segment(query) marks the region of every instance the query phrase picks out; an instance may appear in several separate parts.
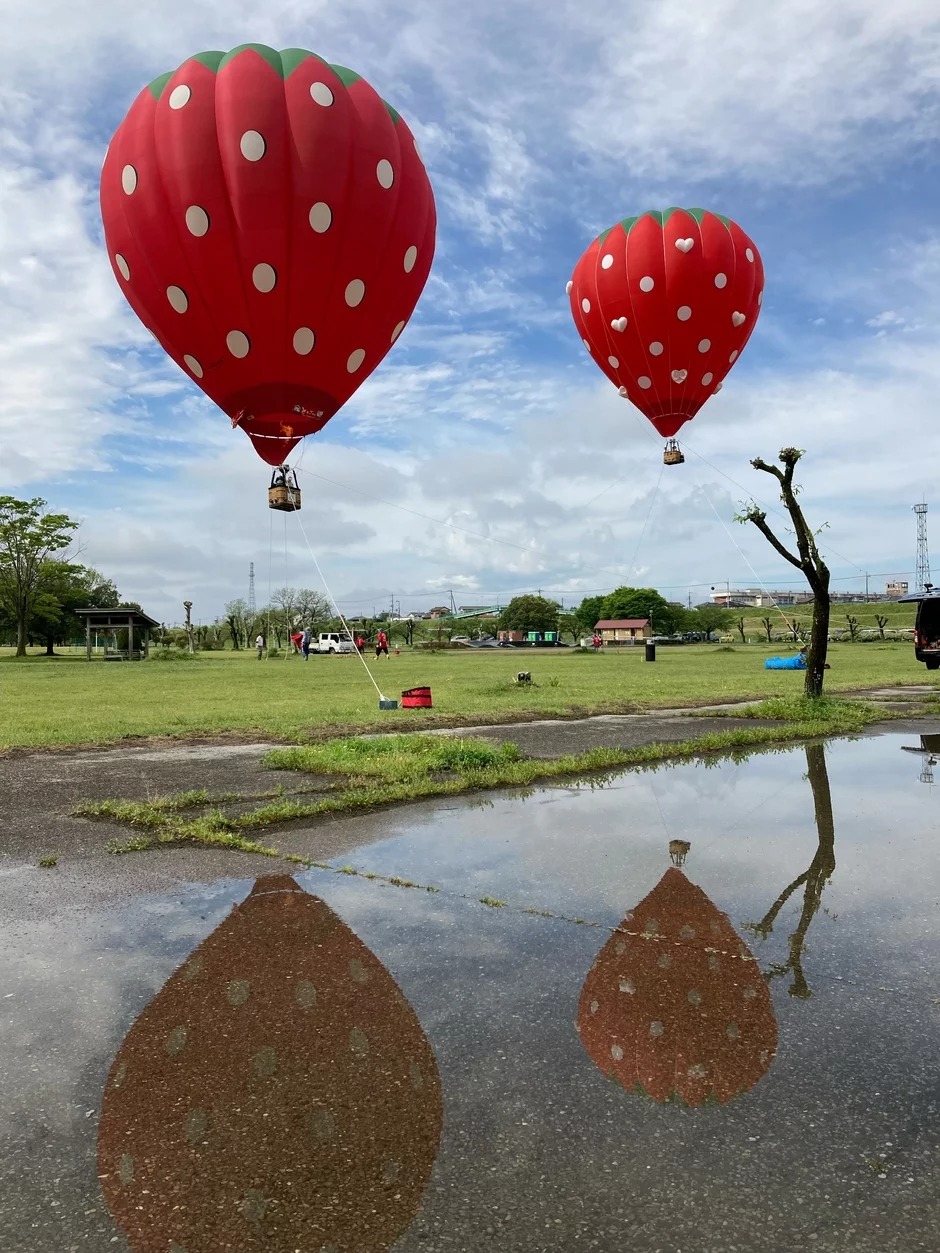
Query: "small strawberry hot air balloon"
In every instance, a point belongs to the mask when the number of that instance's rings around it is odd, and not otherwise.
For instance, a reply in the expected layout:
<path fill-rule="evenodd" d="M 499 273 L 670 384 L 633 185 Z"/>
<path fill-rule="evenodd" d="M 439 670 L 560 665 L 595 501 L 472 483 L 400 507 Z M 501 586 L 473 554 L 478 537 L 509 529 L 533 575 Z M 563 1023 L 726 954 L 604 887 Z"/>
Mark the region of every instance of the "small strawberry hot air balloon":
<path fill-rule="evenodd" d="M 777 1031 L 770 993 L 757 964 L 727 918 L 679 868 L 670 868 L 653 891 L 626 917 L 596 959 L 583 985 L 576 1024 L 581 1041 L 597 1068 L 632 1093 L 645 1095 L 657 1102 L 677 1102 L 690 1107 L 727 1102 L 752 1088 L 765 1074 L 776 1051 Z M 689 845 L 683 847 L 673 852 L 673 861 L 683 861 Z"/>
<path fill-rule="evenodd" d="M 200 52 L 143 89 L 112 139 L 102 170 L 100 195 L 106 242 L 114 273 L 132 309 L 182 370 L 248 435 L 262 459 L 285 472 L 272 477 L 272 508 L 295 508 L 295 479 L 281 465 L 299 440 L 320 430 L 382 361 L 410 319 L 431 269 L 437 218 L 431 186 L 411 131 L 398 113 L 359 75 L 305 50 L 243 45 L 229 52 Z"/>
<path fill-rule="evenodd" d="M 760 311 L 764 285 L 763 264 L 754 242 L 732 220 L 704 209 L 672 208 L 626 219 L 599 235 L 581 257 L 567 286 L 574 321 L 591 357 L 625 398 L 632 402 L 667 440 L 665 464 L 680 464 L 684 459 L 674 436 L 719 388 L 750 337 Z"/>
<path fill-rule="evenodd" d="M 107 1204 L 135 1253 L 295 1253 L 296 1249 L 380 1253 L 391 1248 L 415 1219 L 437 1154 L 442 1126 L 441 1086 L 433 1053 L 414 1011 L 381 963 L 323 901 L 304 893 L 288 875 L 259 878 L 250 896 L 201 944 L 133 1024 L 116 1057 L 107 1082 L 98 1137 L 98 1165 Z"/>

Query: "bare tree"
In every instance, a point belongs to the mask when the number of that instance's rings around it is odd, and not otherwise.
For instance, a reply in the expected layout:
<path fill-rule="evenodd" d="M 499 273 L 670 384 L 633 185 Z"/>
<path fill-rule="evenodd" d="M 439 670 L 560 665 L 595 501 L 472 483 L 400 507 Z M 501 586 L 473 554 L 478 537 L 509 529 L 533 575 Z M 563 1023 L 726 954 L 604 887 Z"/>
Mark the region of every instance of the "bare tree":
<path fill-rule="evenodd" d="M 799 489 L 793 485 L 793 472 L 804 451 L 794 448 L 784 448 L 777 454 L 783 469 L 757 458 L 751 461 L 752 466 L 775 477 L 780 487 L 780 496 L 792 522 L 798 553 L 793 554 L 773 532 L 767 522 L 766 513 L 752 502 L 739 517 L 739 521 L 752 523 L 765 537 L 777 553 L 803 573 L 814 595 L 813 616 L 807 651 L 807 667 L 803 691 L 807 697 L 819 697 L 822 693 L 826 660 L 831 603 L 829 588 L 830 572 L 819 552 L 814 534 L 807 523 L 797 498 Z"/>
<path fill-rule="evenodd" d="M 848 627 L 851 642 L 855 642 L 857 640 L 859 633 L 859 624 L 857 618 L 850 615 L 846 615 L 846 619 Z"/>
<path fill-rule="evenodd" d="M 768 644 L 772 643 L 772 638 L 773 620 L 769 617 L 763 617 L 761 620 L 766 636 L 767 642 Z"/>
<path fill-rule="evenodd" d="M 737 622 L 737 629 L 743 645 L 747 642 L 745 631 L 745 619 L 741 616 Z"/>
<path fill-rule="evenodd" d="M 876 615 L 875 620 L 879 630 L 881 640 L 885 639 L 885 628 L 888 622 L 888 618 L 883 615 Z"/>
<path fill-rule="evenodd" d="M 798 619 L 794 618 L 789 624 L 789 629 L 793 643 L 799 643 L 805 636 L 805 631 L 802 622 Z"/>

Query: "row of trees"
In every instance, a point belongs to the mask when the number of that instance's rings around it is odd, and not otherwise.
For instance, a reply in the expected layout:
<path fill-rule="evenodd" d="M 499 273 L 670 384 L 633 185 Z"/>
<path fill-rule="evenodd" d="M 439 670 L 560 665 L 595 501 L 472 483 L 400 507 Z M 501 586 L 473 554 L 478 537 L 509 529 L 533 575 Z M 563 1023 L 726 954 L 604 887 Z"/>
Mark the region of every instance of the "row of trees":
<path fill-rule="evenodd" d="M 677 602 L 670 602 L 654 589 L 623 586 L 606 595 L 585 598 L 577 608 L 565 613 L 556 602 L 539 596 L 529 595 L 514 598 L 500 616 L 498 625 L 501 630 L 520 631 L 559 631 L 563 639 L 567 633 L 575 640 L 594 631 L 596 623 L 601 620 L 650 619 L 655 634 L 671 635 L 683 632 L 697 632 L 708 638 L 714 632 L 728 629 L 734 624 L 735 616 L 733 612 L 709 603 L 690 609 Z"/>

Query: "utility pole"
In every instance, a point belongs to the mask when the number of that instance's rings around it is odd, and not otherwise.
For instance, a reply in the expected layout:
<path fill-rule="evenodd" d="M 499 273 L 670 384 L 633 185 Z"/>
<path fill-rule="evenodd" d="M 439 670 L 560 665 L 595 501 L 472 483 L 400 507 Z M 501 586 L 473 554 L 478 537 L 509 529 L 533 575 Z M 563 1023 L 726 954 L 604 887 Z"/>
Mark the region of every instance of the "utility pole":
<path fill-rule="evenodd" d="M 915 590 L 922 592 L 931 581 L 927 537 L 927 517 L 928 507 L 925 501 L 912 506 L 917 518 L 917 544 L 916 567 Z"/>
<path fill-rule="evenodd" d="M 865 591 L 866 599 L 866 603 L 869 599 L 869 579 L 870 577 L 868 571 L 865 574 L 866 587 Z"/>
<path fill-rule="evenodd" d="M 248 603 L 248 608 L 253 619 L 256 615 L 255 571 L 253 560 L 250 564 L 249 580 Z"/>

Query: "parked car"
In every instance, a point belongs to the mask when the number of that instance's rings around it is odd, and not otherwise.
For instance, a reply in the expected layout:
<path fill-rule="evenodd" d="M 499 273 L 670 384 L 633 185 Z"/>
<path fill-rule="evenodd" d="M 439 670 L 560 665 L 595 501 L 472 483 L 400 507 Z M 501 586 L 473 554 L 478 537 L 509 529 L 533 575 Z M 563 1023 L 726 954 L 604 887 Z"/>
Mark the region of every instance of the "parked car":
<path fill-rule="evenodd" d="M 356 651 L 355 644 L 351 636 L 345 632 L 330 632 L 319 634 L 315 640 L 311 642 L 310 653 L 340 654 L 350 654 Z"/>
<path fill-rule="evenodd" d="M 914 647 L 916 660 L 924 663 L 928 670 L 940 669 L 940 588 L 935 588 L 930 584 L 925 584 L 924 590 L 900 598 L 900 602 L 918 604 L 914 633 Z"/>

